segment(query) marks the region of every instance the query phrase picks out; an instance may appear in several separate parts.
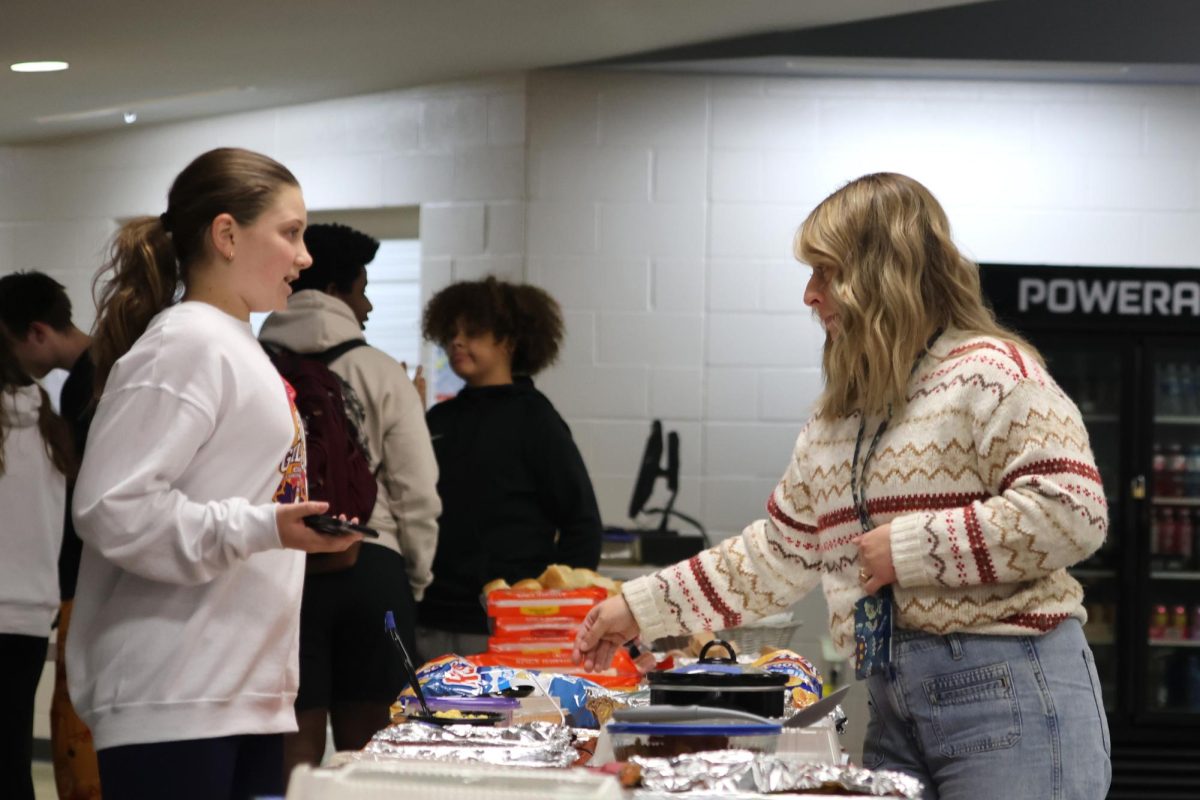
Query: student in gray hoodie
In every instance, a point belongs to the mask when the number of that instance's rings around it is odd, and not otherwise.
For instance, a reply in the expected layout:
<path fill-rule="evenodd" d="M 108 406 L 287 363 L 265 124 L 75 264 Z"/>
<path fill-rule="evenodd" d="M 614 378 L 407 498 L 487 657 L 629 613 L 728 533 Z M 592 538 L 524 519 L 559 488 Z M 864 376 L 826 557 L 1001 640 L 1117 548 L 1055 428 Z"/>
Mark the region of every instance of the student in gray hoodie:
<path fill-rule="evenodd" d="M 369 525 L 381 533 L 380 539 L 364 542 L 354 566 L 342 571 L 307 575 L 301 612 L 300 687 L 296 703 L 299 732 L 285 740 L 285 766 L 319 762 L 325 749 L 326 717 L 331 718 L 335 746 L 340 750 L 361 748 L 390 719 L 389 707 L 403 686 L 402 668 L 393 649 L 382 633 L 383 611 L 394 610 L 399 631 L 413 653 L 415 607 L 433 578 L 431 567 L 436 547 L 441 503 L 436 489 L 438 470 L 425 419 L 423 403 L 401 363 L 374 347 L 358 346 L 330 361 L 329 368 L 347 383 L 363 408 L 360 424 L 378 486 L 377 501 Z M 260 330 L 261 341 L 300 353 L 320 353 L 349 341 L 360 341 L 372 306 L 366 295 L 366 265 L 374 259 L 380 242 L 363 233 L 337 224 L 309 226 L 304 238 L 314 263 L 294 284 L 287 310 L 273 313 Z"/>

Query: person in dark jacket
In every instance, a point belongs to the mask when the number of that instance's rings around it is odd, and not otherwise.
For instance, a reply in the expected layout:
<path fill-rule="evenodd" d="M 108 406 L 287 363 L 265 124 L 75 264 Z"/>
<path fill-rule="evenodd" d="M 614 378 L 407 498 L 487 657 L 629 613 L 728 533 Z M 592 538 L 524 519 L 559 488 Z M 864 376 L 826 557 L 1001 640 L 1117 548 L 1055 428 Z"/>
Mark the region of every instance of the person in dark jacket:
<path fill-rule="evenodd" d="M 488 279 L 456 283 L 437 293 L 425 307 L 423 336 L 445 349 L 452 370 L 467 383 L 457 396 L 433 407 L 426 415 L 439 467 L 438 490 L 443 506 L 432 580 L 419 609 L 418 645 L 424 657 L 481 652 L 486 649 L 487 619 L 480 597 L 483 584 L 501 577 L 510 583 L 538 576 L 552 563 L 595 569 L 599 560 L 602 527 L 594 492 L 585 465 L 566 424 L 548 399 L 534 387 L 531 377 L 555 361 L 564 334 L 558 303 L 541 288 Z"/>

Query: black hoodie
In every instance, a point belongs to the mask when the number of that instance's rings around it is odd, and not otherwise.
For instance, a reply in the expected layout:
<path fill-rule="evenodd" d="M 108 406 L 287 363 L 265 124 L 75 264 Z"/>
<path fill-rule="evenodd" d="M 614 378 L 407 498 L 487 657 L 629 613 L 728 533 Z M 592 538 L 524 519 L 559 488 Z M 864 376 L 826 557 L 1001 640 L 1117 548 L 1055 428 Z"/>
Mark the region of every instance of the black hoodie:
<path fill-rule="evenodd" d="M 595 569 L 601 549 L 601 523 L 595 496 L 584 463 L 564 420 L 528 378 L 517 378 L 513 384 L 464 389 L 454 398 L 434 406 L 426 416 L 439 467 L 438 491 L 442 501 L 438 544 L 433 566 L 434 578 L 419 609 L 420 624 L 434 629 L 475 633 L 487 632 L 486 615 L 479 598 L 483 584 L 500 577 L 512 583 L 523 578 L 537 578 L 551 562 Z"/>

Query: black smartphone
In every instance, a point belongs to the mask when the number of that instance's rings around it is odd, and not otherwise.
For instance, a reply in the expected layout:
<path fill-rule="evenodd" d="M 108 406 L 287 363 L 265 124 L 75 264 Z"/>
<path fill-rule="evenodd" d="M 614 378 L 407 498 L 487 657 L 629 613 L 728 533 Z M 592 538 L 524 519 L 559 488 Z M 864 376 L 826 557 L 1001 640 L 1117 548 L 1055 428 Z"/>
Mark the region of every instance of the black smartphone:
<path fill-rule="evenodd" d="M 310 515 L 303 518 L 305 525 L 321 533 L 331 535 L 344 535 L 355 532 L 359 533 L 368 538 L 378 538 L 380 533 L 369 527 L 344 520 L 328 515 Z"/>

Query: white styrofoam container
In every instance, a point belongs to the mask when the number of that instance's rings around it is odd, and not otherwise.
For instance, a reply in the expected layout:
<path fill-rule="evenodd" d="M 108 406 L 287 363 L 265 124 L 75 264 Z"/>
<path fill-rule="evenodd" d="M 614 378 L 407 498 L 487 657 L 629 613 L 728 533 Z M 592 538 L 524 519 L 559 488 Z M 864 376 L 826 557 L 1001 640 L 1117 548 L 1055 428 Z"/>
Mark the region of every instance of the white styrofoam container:
<path fill-rule="evenodd" d="M 298 767 L 291 775 L 286 800 L 389 800 L 398 796 L 399 789 L 405 797 L 418 797 L 422 800 L 621 800 L 621 789 L 615 777 L 576 770 L 500 767 L 489 765 L 402 760 L 386 761 L 356 761 L 334 768 Z"/>

